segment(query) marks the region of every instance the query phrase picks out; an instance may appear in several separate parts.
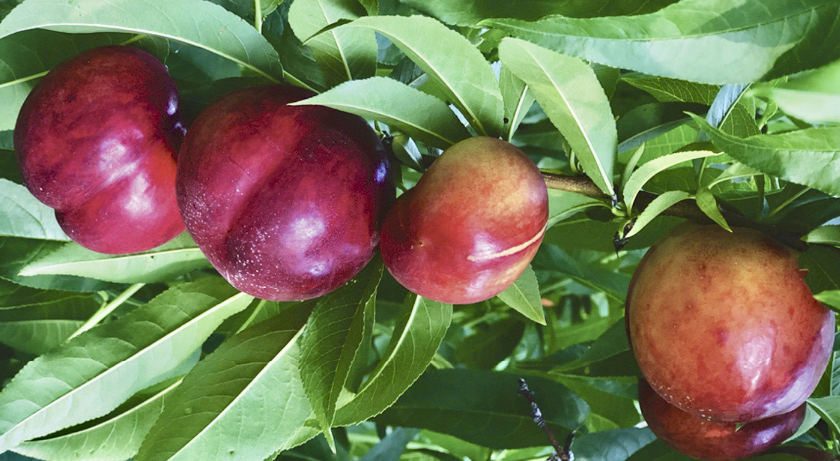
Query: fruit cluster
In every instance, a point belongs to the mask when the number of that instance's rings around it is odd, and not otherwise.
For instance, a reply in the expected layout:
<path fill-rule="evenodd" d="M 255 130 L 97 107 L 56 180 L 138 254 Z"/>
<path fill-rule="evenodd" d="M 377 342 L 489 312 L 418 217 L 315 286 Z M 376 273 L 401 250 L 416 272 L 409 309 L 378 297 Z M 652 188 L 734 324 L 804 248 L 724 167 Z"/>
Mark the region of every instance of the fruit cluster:
<path fill-rule="evenodd" d="M 498 139 L 470 138 L 443 153 L 414 188 L 402 196 L 388 214 L 395 196 L 391 165 L 379 138 L 362 118 L 324 107 L 289 104 L 313 96 L 309 91 L 285 85 L 268 85 L 237 90 L 215 102 L 197 117 L 186 135 L 179 119 L 179 95 L 164 66 L 152 56 L 132 47 L 107 47 L 86 52 L 60 65 L 36 86 L 22 108 L 15 131 L 15 145 L 25 185 L 40 200 L 54 209 L 59 223 L 71 238 L 91 250 L 120 254 L 153 249 L 186 229 L 218 272 L 241 291 L 268 300 L 302 300 L 320 296 L 346 283 L 372 259 L 382 231 L 381 249 L 386 266 L 399 282 L 422 296 L 449 303 L 468 303 L 487 299 L 506 289 L 524 270 L 543 238 L 548 212 L 547 190 L 537 167 L 518 148 Z"/>
<path fill-rule="evenodd" d="M 834 314 L 814 299 L 799 268 L 797 254 L 755 230 L 735 228 L 731 234 L 717 226 L 684 225 L 677 227 L 650 248 L 635 272 L 627 295 L 626 326 L 631 346 L 645 379 L 639 384 L 639 401 L 644 416 L 655 435 L 676 449 L 693 457 L 714 460 L 742 459 L 779 444 L 794 433 L 804 418 L 804 402 L 816 387 L 826 367 L 834 342 Z"/>

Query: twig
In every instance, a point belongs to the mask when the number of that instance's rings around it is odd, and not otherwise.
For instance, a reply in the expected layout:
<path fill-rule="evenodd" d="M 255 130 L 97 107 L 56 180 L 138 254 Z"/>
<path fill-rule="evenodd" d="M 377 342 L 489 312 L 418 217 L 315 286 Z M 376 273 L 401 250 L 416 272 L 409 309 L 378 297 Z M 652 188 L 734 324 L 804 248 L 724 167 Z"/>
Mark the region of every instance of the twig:
<path fill-rule="evenodd" d="M 562 448 L 556 438 L 544 419 L 538 405 L 535 400 L 533 392 L 529 389 L 525 379 L 519 378 L 519 393 L 525 397 L 530 402 L 533 421 L 541 428 L 548 438 L 556 453 L 548 459 L 552 461 L 574 461 L 574 456 L 570 449 L 571 444 L 574 437 L 575 431 L 572 431 L 568 436 L 565 442 L 565 446 Z"/>

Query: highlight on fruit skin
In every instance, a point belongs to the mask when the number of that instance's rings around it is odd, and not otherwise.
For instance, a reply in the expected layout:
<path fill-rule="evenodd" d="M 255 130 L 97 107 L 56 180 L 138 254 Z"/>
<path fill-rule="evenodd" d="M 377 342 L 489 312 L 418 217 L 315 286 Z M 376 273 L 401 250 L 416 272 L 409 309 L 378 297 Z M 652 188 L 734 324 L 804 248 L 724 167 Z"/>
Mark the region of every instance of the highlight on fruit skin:
<path fill-rule="evenodd" d="M 288 301 L 314 298 L 336 289 L 357 274 L 373 258 L 383 217 L 395 194 L 390 166 L 381 142 L 365 121 L 357 116 L 320 106 L 292 106 L 287 104 L 312 96 L 308 90 L 286 85 L 266 85 L 237 90 L 221 98 L 200 114 L 191 127 L 181 148 L 177 176 L 177 199 L 187 228 L 201 250 L 223 277 L 241 291 L 263 299 Z"/>
<path fill-rule="evenodd" d="M 656 436 L 672 448 L 686 455 L 703 460 L 716 461 L 738 460 L 750 457 L 768 450 L 783 442 L 795 433 L 804 420 L 806 408 L 804 404 L 787 413 L 747 423 L 740 426 L 736 423 L 714 422 L 693 416 L 668 403 L 657 394 L 644 379 L 640 379 L 638 384 L 640 409 L 649 427 Z"/>
<path fill-rule="evenodd" d="M 164 65 L 152 55 L 136 48 L 125 46 L 110 46 L 90 50 L 58 65 L 39 82 L 25 100 L 18 117 L 14 133 L 14 143 L 24 184 L 37 199 L 54 209 L 58 222 L 70 238 L 89 249 L 103 253 L 120 254 L 139 252 L 159 246 L 185 230 L 175 199 L 176 152 L 185 132 L 180 121 L 178 92 Z"/>
<path fill-rule="evenodd" d="M 521 150 L 502 140 L 486 137 L 473 137 L 459 142 L 449 148 L 434 162 L 415 187 L 401 196 L 387 215 L 382 233 L 381 250 L 386 267 L 398 282 L 411 291 L 437 301 L 456 304 L 467 304 L 487 299 L 503 291 L 519 277 L 533 258 L 544 236 L 548 214 L 548 199 L 546 185 L 537 167 Z"/>
<path fill-rule="evenodd" d="M 797 253 L 756 230 L 736 228 L 732 234 L 714 225 L 684 224 L 672 230 L 651 247 L 639 265 L 631 282 L 626 304 L 626 322 L 630 344 L 643 374 L 653 389 L 669 403 L 694 416 L 721 422 L 748 422 L 790 412 L 801 405 L 815 389 L 827 365 L 834 339 L 834 314 L 814 299 L 799 268 Z"/>

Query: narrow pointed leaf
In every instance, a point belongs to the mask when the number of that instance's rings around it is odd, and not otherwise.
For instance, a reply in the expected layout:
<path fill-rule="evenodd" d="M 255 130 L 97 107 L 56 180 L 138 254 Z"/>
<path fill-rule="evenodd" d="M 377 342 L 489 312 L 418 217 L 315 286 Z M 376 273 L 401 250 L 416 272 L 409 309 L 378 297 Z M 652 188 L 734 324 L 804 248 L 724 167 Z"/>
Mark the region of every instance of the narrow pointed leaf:
<path fill-rule="evenodd" d="M 307 323 L 305 332 L 301 341 L 301 376 L 306 394 L 323 431 L 328 433 L 335 417 L 336 403 L 349 375 L 354 362 L 367 361 L 367 356 L 359 357 L 359 352 L 368 350 L 363 348 L 361 342 L 365 337 L 369 337 L 373 325 L 376 291 L 382 275 L 383 265 L 378 261 L 369 265 L 365 270 L 343 287 L 319 299 Z"/>
<path fill-rule="evenodd" d="M 70 240 L 58 224 L 53 210 L 40 202 L 24 187 L 5 179 L 0 178 L 0 216 L 6 217 L 0 221 L 0 235 L 11 237 L 18 237 L 47 240 L 68 241 Z"/>
<path fill-rule="evenodd" d="M 382 412 L 397 400 L 426 369 L 437 351 L 449 326 L 452 314 L 452 305 L 429 300 L 415 295 L 409 311 L 397 324 L 384 357 L 358 392 L 344 406 L 340 406 L 336 414 L 335 425 L 350 425 L 364 421 Z"/>
<path fill-rule="evenodd" d="M 154 392 L 141 394 L 133 397 L 113 413 L 91 424 L 78 429 L 74 428 L 58 435 L 23 443 L 14 449 L 15 452 L 28 456 L 49 461 L 62 461 L 68 458 L 68 453 L 83 454 L 85 459 L 90 461 L 123 460 L 133 457 L 137 452 L 142 441 L 163 410 L 165 404 L 171 397 L 172 391 L 182 382 L 179 380 Z"/>
<path fill-rule="evenodd" d="M 162 37 L 202 48 L 231 60 L 269 79 L 278 80 L 283 77 L 278 54 L 262 35 L 236 15 L 213 3 L 197 0 L 168 0 L 164 2 L 153 0 L 78 0 L 71 2 L 63 0 L 27 0 L 6 16 L 0 23 L 0 39 L 24 30 L 41 29 L 72 33 L 109 32 L 128 32 Z"/>
<path fill-rule="evenodd" d="M 229 296 L 233 289 L 225 288 L 215 277 L 169 289 L 146 305 L 115 321 L 95 328 L 74 338 L 59 348 L 28 363 L 0 393 L 0 453 L 20 443 L 106 414 L 137 392 L 164 379 L 189 357 L 225 318 L 245 308 L 253 298 L 242 293 Z M 229 297 L 225 299 L 205 293 L 215 293 Z"/>
<path fill-rule="evenodd" d="M 545 316 L 541 301 L 538 283 L 536 276 L 533 270 L 529 265 L 518 279 L 510 286 L 498 295 L 503 302 L 529 319 L 545 326 Z"/>
<path fill-rule="evenodd" d="M 19 272 L 22 267 L 55 251 L 63 246 L 65 242 L 19 238 L 0 237 L 0 252 L 3 256 L 0 260 L 0 279 L 23 286 L 42 289 L 83 292 L 93 292 L 113 287 L 111 284 L 96 280 L 72 276 L 58 275 L 45 275 L 29 277 L 20 276 Z"/>
<path fill-rule="evenodd" d="M 657 158 L 642 165 L 629 177 L 624 187 L 623 192 L 624 201 L 628 209 L 632 209 L 636 197 L 639 192 L 646 183 L 657 174 L 665 170 L 681 163 L 697 159 L 715 156 L 720 154 L 709 151 L 687 151 L 672 154 Z"/>
<path fill-rule="evenodd" d="M 653 13 L 631 17 L 580 19 L 554 16 L 531 22 L 514 19 L 490 19 L 481 23 L 511 33 L 515 36 L 566 54 L 613 67 L 639 71 L 647 74 L 709 84 L 755 82 L 765 76 L 780 76 L 819 66 L 840 58 L 840 33 L 835 25 L 840 6 L 835 0 L 684 0 Z"/>
<path fill-rule="evenodd" d="M 222 457 L 233 460 L 263 460 L 284 447 L 304 425 L 312 410 L 305 394 L 300 376 L 300 337 L 310 308 L 302 304 L 289 311 L 247 329 L 232 337 L 196 366 L 172 395 L 172 404 L 166 406 L 158 422 L 153 426 L 135 458 L 139 461 L 216 459 Z"/>
<path fill-rule="evenodd" d="M 479 51 L 466 38 L 431 18 L 419 16 L 404 17 L 398 16 L 380 16 L 376 17 L 363 17 L 336 29 L 359 27 L 375 30 L 388 38 L 427 74 L 437 87 L 462 113 L 479 134 L 498 136 L 503 132 L 504 108 L 498 82 L 490 66 Z"/>
<path fill-rule="evenodd" d="M 366 14 L 365 9 L 357 0 L 295 0 L 289 9 L 289 22 L 297 37 L 312 49 L 314 57 L 321 65 L 330 84 L 335 85 L 348 80 L 372 77 L 376 70 L 377 46 L 375 35 L 372 31 L 355 29 L 334 29 L 318 34 L 322 29 L 341 20 L 352 20 Z"/>
<path fill-rule="evenodd" d="M 799 119 L 815 123 L 840 122 L 840 60 L 829 65 L 792 77 L 786 82 L 766 84 L 752 89 L 753 94 L 772 99 L 782 111 Z"/>
<path fill-rule="evenodd" d="M 713 194 L 707 189 L 702 189 L 696 194 L 695 199 L 698 206 L 707 216 L 724 229 L 731 232 L 731 228 L 726 221 L 718 207 L 717 201 Z"/>
<path fill-rule="evenodd" d="M 621 80 L 637 88 L 647 92 L 656 98 L 659 102 L 690 102 L 711 105 L 720 89 L 719 85 L 700 84 L 681 80 L 659 77 L 654 77 L 641 74 L 630 74 L 632 75 L 622 77 Z"/>
<path fill-rule="evenodd" d="M 608 195 L 614 195 L 612 178 L 617 146 L 617 131 L 608 100 L 593 70 L 580 60 L 559 54 L 521 40 L 505 38 L 499 47 L 499 53 L 502 63 L 527 84 L 548 117 L 568 141 L 588 176 Z"/>
<path fill-rule="evenodd" d="M 791 182 L 808 186 L 832 195 L 840 195 L 840 127 L 813 128 L 772 135 L 763 134 L 744 138 L 732 136 L 712 127 L 699 117 L 693 116 L 704 131 L 708 134 L 715 146 L 723 150 L 729 155 L 748 166 Z"/>
<path fill-rule="evenodd" d="M 672 190 L 661 194 L 648 204 L 636 219 L 630 232 L 625 235 L 625 239 L 631 237 L 639 232 L 648 224 L 662 213 L 673 205 L 683 200 L 689 199 L 691 195 L 687 192 L 678 190 Z"/>
<path fill-rule="evenodd" d="M 24 266 L 18 273 L 22 276 L 31 276 L 51 274 L 73 275 L 118 283 L 149 283 L 167 280 L 194 270 L 209 267 L 209 263 L 188 234 L 184 233 L 177 238 L 159 247 L 142 253 L 123 255 L 108 255 L 88 250 L 74 243 L 69 243 L 46 255 Z"/>
<path fill-rule="evenodd" d="M 516 130 L 532 105 L 536 101 L 533 95 L 529 90 L 528 85 L 507 68 L 503 64 L 500 71 L 500 89 L 504 100 L 505 116 L 505 137 L 510 143 Z"/>
<path fill-rule="evenodd" d="M 22 299 L 17 303 L 14 294 L 0 303 L 0 342 L 18 350 L 37 355 L 43 354 L 59 345 L 80 327 L 102 305 L 100 296 L 63 292 L 40 291 L 43 296 L 31 299 Z"/>
<path fill-rule="evenodd" d="M 519 388 L 518 376 L 499 372 L 464 369 L 428 370 L 394 405 L 376 419 L 378 423 L 400 426 L 419 427 L 455 436 L 463 440 L 496 449 L 515 448 L 546 445 L 545 433 L 532 421 L 531 408 L 527 400 L 516 393 Z M 540 408 L 549 428 L 559 440 L 563 440 L 568 433 L 581 425 L 589 411 L 588 405 L 579 397 L 562 385 L 537 376 L 529 376 L 526 380 Z"/>
<path fill-rule="evenodd" d="M 291 104 L 296 105 L 318 104 L 347 112 L 385 123 L 430 146 L 445 148 L 469 136 L 469 133 L 450 108 L 442 101 L 430 95 L 389 78 L 381 77 L 372 78 L 344 83 L 319 95 Z"/>

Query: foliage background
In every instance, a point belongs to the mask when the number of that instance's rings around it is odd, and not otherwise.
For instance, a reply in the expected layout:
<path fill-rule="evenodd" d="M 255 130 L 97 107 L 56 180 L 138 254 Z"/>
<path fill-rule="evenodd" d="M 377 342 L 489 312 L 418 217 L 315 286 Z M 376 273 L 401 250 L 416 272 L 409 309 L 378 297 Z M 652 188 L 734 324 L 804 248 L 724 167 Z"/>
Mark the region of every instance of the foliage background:
<path fill-rule="evenodd" d="M 684 218 L 760 228 L 803 250 L 801 263 L 813 292 L 828 307 L 840 309 L 840 68 L 840 4 L 835 0 L 592 0 L 507 2 L 452 0 L 0 0 L 0 443 L 0 458 L 79 459 L 303 459 L 514 460 L 543 459 L 552 451 L 517 391 L 517 377 L 526 377 L 550 427 L 560 440 L 576 429 L 572 448 L 578 460 L 683 460 L 644 428 L 636 404 L 637 367 L 624 337 L 623 302 L 629 280 L 647 246 Z M 97 255 L 67 240 L 51 214 L 22 187 L 12 146 L 12 132 L 19 107 L 34 84 L 54 65 L 87 49 L 108 44 L 139 46 L 164 61 L 179 88 L 187 121 L 218 97 L 238 87 L 284 80 L 320 93 L 309 101 L 362 115 L 391 138 L 402 191 L 412 186 L 442 148 L 471 135 L 501 136 L 524 149 L 550 177 L 550 227 L 530 270 L 501 296 L 478 304 L 454 307 L 417 297 L 399 286 L 376 259 L 353 282 L 322 298 L 301 304 L 258 301 L 225 285 L 187 235 L 147 253 L 124 256 Z M 840 375 L 836 352 L 810 402 L 806 424 L 786 447 L 761 459 L 803 459 L 810 449 L 837 453 L 840 430 Z"/>

